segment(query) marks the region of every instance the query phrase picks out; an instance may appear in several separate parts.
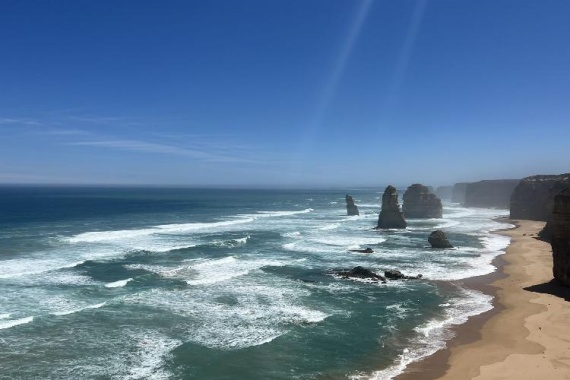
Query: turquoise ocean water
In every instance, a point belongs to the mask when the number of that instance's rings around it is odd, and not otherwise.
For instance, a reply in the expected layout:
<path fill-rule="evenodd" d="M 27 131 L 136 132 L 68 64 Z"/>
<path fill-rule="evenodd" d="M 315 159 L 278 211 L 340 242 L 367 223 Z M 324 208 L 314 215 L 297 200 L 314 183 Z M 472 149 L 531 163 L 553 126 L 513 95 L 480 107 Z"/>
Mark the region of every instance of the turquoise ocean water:
<path fill-rule="evenodd" d="M 462 280 L 494 271 L 491 261 L 507 247 L 509 239 L 491 232 L 508 226 L 491 219 L 508 214 L 502 210 L 468 209 L 446 204 L 443 219 L 409 220 L 408 230 L 374 231 L 380 206 L 381 189 L 305 190 L 227 190 L 213 189 L 6 187 L 0 189 L 0 379 L 389 379 L 402 371 L 406 365 L 443 347 L 451 326 L 465 322 L 468 317 L 491 310 L 491 297 L 463 287 Z M 394 281 L 383 284 L 351 281 L 329 274 L 333 269 L 348 269 L 359 265 L 375 270 L 398 269 L 409 275 L 423 274 L 424 280 Z M 458 249 L 434 250 L 427 248 L 427 236 L 435 229 L 443 229 Z M 346 217 L 344 195 L 353 195 L 362 215 Z M 372 247 L 374 254 L 354 253 L 350 249 Z"/>

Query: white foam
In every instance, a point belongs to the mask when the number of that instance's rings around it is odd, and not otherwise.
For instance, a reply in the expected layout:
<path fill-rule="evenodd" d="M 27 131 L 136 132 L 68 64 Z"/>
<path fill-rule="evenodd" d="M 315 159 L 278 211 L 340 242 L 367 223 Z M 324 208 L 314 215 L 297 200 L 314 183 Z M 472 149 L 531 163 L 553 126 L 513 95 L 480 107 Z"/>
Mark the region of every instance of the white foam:
<path fill-rule="evenodd" d="M 301 235 L 302 234 L 298 231 L 294 231 L 292 232 L 283 233 L 282 235 L 283 237 L 296 238 L 300 237 Z"/>
<path fill-rule="evenodd" d="M 0 319 L 6 319 L 10 318 L 11 314 L 10 313 L 6 313 L 4 314 L 0 314 Z"/>
<path fill-rule="evenodd" d="M 338 223 L 331 223 L 319 228 L 319 230 L 330 230 L 337 229 L 342 224 Z"/>
<path fill-rule="evenodd" d="M 60 316 L 68 315 L 83 311 L 84 310 L 93 309 L 97 309 L 102 307 L 107 303 L 105 302 L 97 304 L 91 305 L 90 305 L 83 307 L 69 310 L 59 311 L 51 313 L 51 314 L 55 315 Z"/>
<path fill-rule="evenodd" d="M 13 320 L 9 320 L 1 322 L 0 323 L 0 330 L 3 329 L 7 329 L 16 326 L 29 323 L 33 321 L 34 317 L 30 316 L 31 317 L 27 317 Z"/>
<path fill-rule="evenodd" d="M 245 275 L 256 269 L 266 266 L 283 266 L 283 263 L 275 260 L 240 260 L 232 256 L 221 259 L 212 260 L 197 264 L 191 267 L 196 273 L 193 278 L 186 281 L 189 285 L 198 285 L 211 284 L 224 281 Z"/>
<path fill-rule="evenodd" d="M 155 332 L 147 332 L 145 333 L 136 335 L 132 334 L 131 338 L 135 345 L 135 352 L 128 354 L 128 359 L 129 367 L 126 372 L 128 372 L 121 378 L 130 380 L 141 379 L 168 379 L 172 377 L 172 374 L 162 368 L 165 360 L 172 350 L 181 345 L 181 341 L 175 339 L 171 339 Z"/>
<path fill-rule="evenodd" d="M 405 368 L 411 363 L 425 358 L 446 347 L 445 341 L 452 336 L 449 330 L 450 327 L 465 323 L 470 317 L 484 313 L 492 309 L 492 301 L 493 297 L 474 290 L 462 289 L 461 296 L 450 301 L 450 307 L 446 309 L 446 315 L 444 319 L 429 321 L 423 325 L 415 328 L 417 336 L 412 343 L 412 348 L 403 349 L 395 363 L 391 366 L 383 370 L 377 371 L 370 375 L 362 374 L 351 376 L 351 379 L 385 380 L 391 379 L 404 372 Z"/>
<path fill-rule="evenodd" d="M 297 211 L 258 211 L 257 214 L 253 214 L 258 217 L 276 217 L 287 216 L 310 213 L 314 211 L 314 209 L 310 208 L 308 208 L 303 210 Z"/>
<path fill-rule="evenodd" d="M 108 288 L 115 288 L 122 287 L 126 286 L 127 283 L 133 280 L 132 278 L 127 278 L 129 279 L 121 280 L 105 284 L 105 287 Z"/>

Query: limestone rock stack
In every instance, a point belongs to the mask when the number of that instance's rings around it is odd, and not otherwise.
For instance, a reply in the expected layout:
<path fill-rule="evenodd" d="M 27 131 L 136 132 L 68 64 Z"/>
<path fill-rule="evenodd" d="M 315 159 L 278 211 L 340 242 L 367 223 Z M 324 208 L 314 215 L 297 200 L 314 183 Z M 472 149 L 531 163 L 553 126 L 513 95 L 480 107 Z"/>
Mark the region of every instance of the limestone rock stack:
<path fill-rule="evenodd" d="M 568 188 L 555 196 L 552 215 L 553 227 L 551 244 L 553 252 L 553 272 L 554 278 L 566 286 L 570 286 L 570 188 Z"/>
<path fill-rule="evenodd" d="M 413 184 L 407 188 L 407 189 L 403 196 L 403 213 L 406 218 L 442 218 L 442 203 L 440 199 L 428 189 L 429 188 L 421 184 Z"/>
<path fill-rule="evenodd" d="M 432 232 L 428 238 L 428 242 L 431 244 L 432 248 L 453 248 L 453 247 L 450 243 L 445 233 L 441 230 L 437 230 Z"/>
<path fill-rule="evenodd" d="M 386 229 L 394 228 L 401 229 L 406 228 L 407 224 L 400 209 L 398 201 L 397 189 L 390 185 L 386 188 L 382 198 L 382 206 L 378 221 L 378 225 L 377 228 Z"/>
<path fill-rule="evenodd" d="M 347 215 L 350 216 L 355 215 L 359 215 L 359 211 L 353 200 L 352 196 L 351 196 L 347 194 L 345 198 L 346 199 Z"/>

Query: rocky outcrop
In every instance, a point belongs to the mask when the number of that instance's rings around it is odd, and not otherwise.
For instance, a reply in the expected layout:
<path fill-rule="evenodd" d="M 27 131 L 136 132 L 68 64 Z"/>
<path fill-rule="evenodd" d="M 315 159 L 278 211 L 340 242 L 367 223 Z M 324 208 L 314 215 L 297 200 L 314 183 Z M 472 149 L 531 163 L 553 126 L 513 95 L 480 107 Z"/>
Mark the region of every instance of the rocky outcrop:
<path fill-rule="evenodd" d="M 553 253 L 553 274 L 554 278 L 566 286 L 570 286 L 570 188 L 568 188 L 555 196 L 552 214 L 552 223 L 553 227 L 551 244 Z"/>
<path fill-rule="evenodd" d="M 367 253 L 374 253 L 374 251 L 369 247 L 368 247 L 364 249 L 353 249 L 349 250 L 350 252 Z"/>
<path fill-rule="evenodd" d="M 384 272 L 384 276 L 388 279 L 392 280 L 409 279 L 420 279 L 424 276 L 420 274 L 416 276 L 407 276 L 398 270 L 388 270 Z"/>
<path fill-rule="evenodd" d="M 432 232 L 428 238 L 428 242 L 431 244 L 432 248 L 453 248 L 453 245 L 451 245 L 448 239 L 446 234 L 441 230 L 437 230 Z"/>
<path fill-rule="evenodd" d="M 467 184 L 465 192 L 465 196 L 464 207 L 501 208 L 508 209 L 510 204 L 511 195 L 518 184 L 520 180 L 516 179 L 509 179 L 505 180 L 485 180 Z"/>
<path fill-rule="evenodd" d="M 397 190 L 392 186 L 388 186 L 385 191 L 382 197 L 382 206 L 378 221 L 377 228 L 384 229 L 391 229 L 389 228 L 401 229 L 406 228 L 407 224 L 401 211 L 399 206 Z"/>
<path fill-rule="evenodd" d="M 345 198 L 346 200 L 347 214 L 348 216 L 359 215 L 359 211 L 353 200 L 352 196 L 351 196 L 347 194 Z"/>
<path fill-rule="evenodd" d="M 442 218 L 442 202 L 436 195 L 429 191 L 429 188 L 421 184 L 413 184 L 407 188 L 407 189 L 403 196 L 403 213 L 406 218 Z"/>
<path fill-rule="evenodd" d="M 455 183 L 452 190 L 452 195 L 451 202 L 454 203 L 458 203 L 462 205 L 464 204 L 465 200 L 465 194 L 468 183 Z"/>
<path fill-rule="evenodd" d="M 354 278 L 358 279 L 362 279 L 380 282 L 385 283 L 387 279 L 380 275 L 379 275 L 372 271 L 361 266 L 358 266 L 348 271 L 333 271 L 333 273 L 347 279 Z"/>
<path fill-rule="evenodd" d="M 451 200 L 453 192 L 453 186 L 441 186 L 437 188 L 435 192 L 436 196 L 443 200 Z"/>
<path fill-rule="evenodd" d="M 537 175 L 523 178 L 515 188 L 510 199 L 510 219 L 519 219 L 543 221 L 547 221 L 551 213 L 554 202 L 554 197 L 564 189 L 570 186 L 570 173 L 558 175 Z"/>

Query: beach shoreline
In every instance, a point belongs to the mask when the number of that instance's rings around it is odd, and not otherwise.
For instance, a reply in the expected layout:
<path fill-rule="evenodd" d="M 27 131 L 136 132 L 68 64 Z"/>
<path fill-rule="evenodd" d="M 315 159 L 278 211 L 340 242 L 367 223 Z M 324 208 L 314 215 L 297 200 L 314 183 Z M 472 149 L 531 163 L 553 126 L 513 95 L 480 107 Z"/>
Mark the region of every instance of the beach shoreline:
<path fill-rule="evenodd" d="M 545 222 L 509 220 L 516 227 L 495 232 L 510 237 L 511 241 L 504 254 L 495 259 L 494 264 L 498 268 L 494 273 L 462 281 L 465 287 L 478 290 L 494 296 L 492 311 L 472 317 L 464 324 L 453 327 L 454 337 L 447 342 L 447 348 L 408 366 L 403 374 L 397 376 L 394 380 L 471 379 L 539 378 L 558 379 L 570 379 L 570 345 L 564 343 L 570 341 L 570 333 L 567 328 L 570 322 L 570 289 L 562 287 L 552 281 L 552 261 L 550 244 L 535 238 Z"/>

